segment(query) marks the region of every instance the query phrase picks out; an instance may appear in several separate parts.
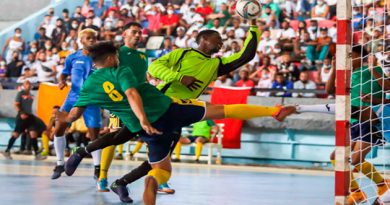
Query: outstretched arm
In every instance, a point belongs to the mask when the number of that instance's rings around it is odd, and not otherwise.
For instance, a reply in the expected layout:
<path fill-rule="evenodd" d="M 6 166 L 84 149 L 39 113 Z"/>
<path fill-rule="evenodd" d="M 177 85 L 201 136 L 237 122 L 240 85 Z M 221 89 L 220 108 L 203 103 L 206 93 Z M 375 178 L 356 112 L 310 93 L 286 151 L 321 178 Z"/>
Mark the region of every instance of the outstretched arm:
<path fill-rule="evenodd" d="M 84 111 L 85 111 L 85 107 L 73 107 L 65 119 L 65 120 L 67 123 L 71 123 L 75 121 L 80 118 Z M 59 112 L 57 115 L 57 120 L 60 121 L 64 118 L 66 114 L 62 112 Z"/>

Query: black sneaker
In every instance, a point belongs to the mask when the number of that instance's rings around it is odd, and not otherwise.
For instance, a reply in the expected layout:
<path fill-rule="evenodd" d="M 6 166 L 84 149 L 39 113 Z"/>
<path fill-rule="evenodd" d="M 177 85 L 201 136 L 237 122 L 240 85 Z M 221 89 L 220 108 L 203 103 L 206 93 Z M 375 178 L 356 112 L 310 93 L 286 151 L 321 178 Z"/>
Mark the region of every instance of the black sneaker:
<path fill-rule="evenodd" d="M 81 155 L 76 152 L 75 153 L 71 155 L 68 159 L 65 164 L 65 172 L 68 176 L 72 176 L 76 170 L 78 166 L 81 162 L 83 158 Z"/>
<path fill-rule="evenodd" d="M 116 182 L 113 182 L 110 187 L 113 192 L 117 194 L 122 202 L 127 203 L 131 203 L 134 201 L 129 197 L 129 193 L 126 187 L 126 186 L 116 184 Z"/>
<path fill-rule="evenodd" d="M 94 167 L 94 179 L 97 181 L 99 179 L 100 175 L 100 165 L 98 165 Z"/>
<path fill-rule="evenodd" d="M 64 166 L 62 165 L 57 165 L 53 171 L 53 173 L 51 179 L 58 179 L 65 170 L 64 171 Z"/>

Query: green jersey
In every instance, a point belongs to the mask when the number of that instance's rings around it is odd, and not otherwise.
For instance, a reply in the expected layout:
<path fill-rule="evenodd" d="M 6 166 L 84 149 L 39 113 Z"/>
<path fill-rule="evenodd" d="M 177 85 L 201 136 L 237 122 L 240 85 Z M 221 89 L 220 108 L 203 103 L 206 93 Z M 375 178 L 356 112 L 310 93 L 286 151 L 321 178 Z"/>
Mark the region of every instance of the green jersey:
<path fill-rule="evenodd" d="M 122 46 L 119 51 L 119 54 L 120 66 L 129 67 L 131 68 L 134 74 L 135 78 L 139 83 L 143 83 L 146 82 L 147 63 L 147 59 L 145 54 L 144 53 L 130 48 L 125 46 Z"/>
<path fill-rule="evenodd" d="M 215 123 L 211 120 L 208 120 L 199 122 L 193 124 L 192 136 L 201 137 L 203 137 L 207 139 L 210 139 L 211 135 L 211 130 L 212 126 L 215 126 Z"/>
<path fill-rule="evenodd" d="M 152 85 L 145 83 L 138 83 L 131 68 L 127 67 L 110 67 L 96 70 L 84 83 L 75 107 L 84 107 L 88 105 L 95 105 L 108 110 L 120 118 L 125 126 L 132 132 L 137 132 L 141 130 L 140 122 L 131 109 L 130 105 L 124 92 L 130 88 L 135 88 L 139 93 L 141 97 L 146 115 L 150 123 L 157 121 L 168 109 L 173 100 L 163 94 Z"/>
<path fill-rule="evenodd" d="M 367 66 L 363 66 L 363 67 L 357 69 L 353 71 L 352 70 L 351 85 L 351 105 L 359 107 L 364 106 L 370 106 L 370 103 L 362 102 L 361 99 L 361 95 L 370 94 L 371 94 L 376 98 L 382 98 L 383 96 L 383 91 L 382 87 L 378 84 L 374 76 L 373 77 Z M 383 72 L 381 68 L 376 66 L 375 71 L 381 74 L 383 74 Z"/>
<path fill-rule="evenodd" d="M 155 61 L 149 66 L 148 71 L 153 77 L 163 80 L 164 82 L 157 87 L 163 91 L 166 95 L 182 99 L 197 99 L 209 85 L 213 81 L 217 79 L 217 77 L 228 73 L 240 67 L 251 60 L 252 60 L 256 53 L 258 42 L 260 38 L 260 32 L 256 26 L 250 26 L 249 33 L 240 52 L 234 54 L 228 57 L 218 58 L 211 58 L 211 56 L 205 54 L 195 49 L 177 49 L 163 56 Z M 192 76 L 201 81 L 201 88 L 192 91 L 182 84 L 180 82 L 184 75 L 188 76 Z"/>

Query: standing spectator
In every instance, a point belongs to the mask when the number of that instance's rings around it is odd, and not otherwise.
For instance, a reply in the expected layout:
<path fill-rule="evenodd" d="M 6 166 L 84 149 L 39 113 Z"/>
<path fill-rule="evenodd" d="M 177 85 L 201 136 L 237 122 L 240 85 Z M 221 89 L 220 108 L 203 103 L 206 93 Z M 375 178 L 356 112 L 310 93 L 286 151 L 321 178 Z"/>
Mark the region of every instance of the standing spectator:
<path fill-rule="evenodd" d="M 271 96 L 284 97 L 290 97 L 293 95 L 289 92 L 286 91 L 289 89 L 293 89 L 293 82 L 290 81 L 285 79 L 283 73 L 278 73 L 275 75 L 275 79 L 273 83 L 272 84 L 272 89 L 282 89 L 285 91 L 279 92 L 275 92 L 271 93 Z"/>
<path fill-rule="evenodd" d="M 200 14 L 206 21 L 207 23 L 207 16 L 213 13 L 213 9 L 210 5 L 210 1 L 208 0 L 200 0 L 200 4 L 199 5 L 196 9 L 196 12 Z"/>
<path fill-rule="evenodd" d="M 60 47 L 63 41 L 65 40 L 66 34 L 65 28 L 63 24 L 63 20 L 59 18 L 56 23 L 56 27 L 52 33 L 52 39 L 53 43 L 56 47 Z"/>
<path fill-rule="evenodd" d="M 23 83 L 23 89 L 17 95 L 15 101 L 15 106 L 17 113 L 18 113 L 16 117 L 15 128 L 8 143 L 7 148 L 2 154 L 8 159 L 12 159 L 10 152 L 16 140 L 20 134 L 25 132 L 25 130 L 28 130 L 31 139 L 31 143 L 35 153 L 35 160 L 41 160 L 46 158 L 40 156 L 38 150 L 38 144 L 37 139 L 42 133 L 46 129 L 46 125 L 40 119 L 33 115 L 32 110 L 32 105 L 34 97 L 31 93 L 31 84 L 28 80 Z"/>
<path fill-rule="evenodd" d="M 23 51 L 25 46 L 25 42 L 23 38 L 21 37 L 22 33 L 22 30 L 19 28 L 17 28 L 13 31 L 15 32 L 13 36 L 9 38 L 8 38 L 3 47 L 2 54 L 3 58 L 5 55 L 5 59 L 7 63 L 10 63 L 13 57 L 13 54 L 15 51 L 19 53 L 18 54 Z M 7 52 L 7 53 L 4 52 L 8 51 Z"/>
<path fill-rule="evenodd" d="M 161 27 L 165 32 L 166 36 L 171 36 L 174 30 L 175 30 L 179 23 L 179 16 L 174 13 L 174 10 L 172 6 L 171 6 L 167 8 L 167 13 L 166 15 L 162 15 L 161 20 Z"/>
<path fill-rule="evenodd" d="M 329 19 L 330 10 L 328 5 L 326 4 L 325 0 L 317 0 L 317 5 L 312 8 L 311 17 L 313 19 L 321 20 L 324 19 Z"/>
<path fill-rule="evenodd" d="M 245 68 L 244 68 L 240 70 L 239 73 L 240 80 L 236 82 L 235 86 L 238 87 L 248 87 L 253 88 L 255 86 L 254 82 L 250 79 L 249 78 L 249 70 Z"/>
<path fill-rule="evenodd" d="M 107 6 L 104 5 L 104 0 L 98 0 L 98 2 L 97 3 L 93 5 L 93 9 L 96 14 L 97 17 L 102 18 L 104 17 L 105 13 L 107 10 L 108 9 Z"/>
<path fill-rule="evenodd" d="M 172 51 L 172 41 L 170 37 L 166 37 L 164 40 L 163 44 L 163 48 L 157 56 L 157 58 L 159 58 Z"/>
<path fill-rule="evenodd" d="M 302 71 L 300 74 L 299 81 L 295 82 L 293 86 L 294 86 L 294 89 L 301 89 L 305 90 L 309 89 L 316 89 L 316 85 L 313 81 L 309 80 L 309 76 L 308 71 Z M 315 93 L 293 93 L 293 97 L 315 97 Z"/>
<path fill-rule="evenodd" d="M 24 65 L 24 63 L 19 57 L 20 55 L 18 51 L 14 51 L 12 55 L 12 57 L 11 61 L 7 66 L 7 70 L 6 74 L 7 78 L 9 78 L 12 82 L 16 82 L 17 79 L 21 74 L 22 69 Z"/>
<path fill-rule="evenodd" d="M 50 82 L 54 83 L 55 82 L 56 70 L 56 66 L 55 62 L 51 61 L 47 61 L 47 57 L 45 52 L 41 52 L 36 55 L 38 56 L 36 62 L 33 64 L 32 68 L 33 72 L 34 72 L 37 74 L 39 82 Z"/>
<path fill-rule="evenodd" d="M 82 6 L 81 11 L 82 16 L 84 16 L 86 18 L 88 16 L 88 12 L 91 10 L 93 10 L 93 9 L 90 5 L 90 1 L 88 0 L 84 0 L 84 2 Z"/>
<path fill-rule="evenodd" d="M 3 83 L 6 77 L 7 68 L 6 63 L 5 61 L 0 61 L 0 84 L 2 81 Z"/>
<path fill-rule="evenodd" d="M 174 45 L 178 46 L 180 48 L 185 48 L 186 46 L 186 42 L 187 38 L 185 34 L 186 32 L 185 33 L 185 28 L 183 27 L 178 27 L 176 31 L 177 31 L 177 36 L 174 41 Z"/>

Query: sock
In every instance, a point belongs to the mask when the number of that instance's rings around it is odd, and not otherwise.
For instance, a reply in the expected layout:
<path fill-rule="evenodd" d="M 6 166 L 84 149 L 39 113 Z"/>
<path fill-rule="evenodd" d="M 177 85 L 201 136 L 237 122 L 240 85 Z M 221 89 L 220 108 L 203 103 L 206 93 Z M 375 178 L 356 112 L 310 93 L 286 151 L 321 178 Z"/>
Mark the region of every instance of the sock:
<path fill-rule="evenodd" d="M 280 108 L 275 106 L 271 107 L 253 105 L 243 104 L 233 104 L 231 105 L 225 105 L 224 108 L 225 118 L 229 118 L 245 120 L 257 117 L 261 117 L 272 116 L 280 111 Z"/>
<path fill-rule="evenodd" d="M 45 153 L 49 153 L 49 138 L 46 133 L 43 133 L 42 136 L 42 144 L 43 150 Z"/>
<path fill-rule="evenodd" d="M 296 106 L 296 110 L 298 113 L 311 112 L 318 113 L 335 114 L 335 104 L 323 104 L 321 105 L 298 105 Z"/>
<path fill-rule="evenodd" d="M 38 142 L 36 138 L 32 139 L 31 140 L 31 144 L 34 151 L 34 154 L 36 155 L 40 154 L 38 153 L 39 149 L 38 146 Z"/>
<path fill-rule="evenodd" d="M 118 154 L 121 155 L 123 154 L 123 144 L 119 144 L 121 145 L 118 145 Z"/>
<path fill-rule="evenodd" d="M 175 153 L 176 159 L 180 159 L 181 147 L 181 143 L 179 142 L 177 142 L 177 144 L 175 148 Z"/>
<path fill-rule="evenodd" d="M 57 165 L 64 165 L 64 154 L 66 143 L 66 141 L 65 136 L 55 136 L 54 139 L 54 144 L 57 160 Z"/>
<path fill-rule="evenodd" d="M 203 143 L 197 142 L 199 143 L 196 143 L 195 153 L 196 157 L 196 160 L 198 160 L 200 156 L 202 151 Z"/>
<path fill-rule="evenodd" d="M 372 164 L 366 161 L 364 161 L 364 162 L 360 164 L 355 166 L 355 169 L 363 173 L 364 174 L 373 181 L 377 184 L 379 184 L 383 183 L 384 179 L 381 175 L 375 168 Z"/>
<path fill-rule="evenodd" d="M 107 179 L 108 177 L 108 170 L 114 157 L 115 153 L 115 145 L 113 145 L 108 147 L 107 147 L 102 150 L 101 163 L 101 167 L 100 171 L 99 180 L 103 179 L 103 178 Z"/>
<path fill-rule="evenodd" d="M 92 157 L 93 159 L 93 163 L 95 166 L 100 165 L 101 159 L 101 149 L 91 152 Z"/>
<path fill-rule="evenodd" d="M 5 151 L 5 152 L 9 152 L 12 148 L 17 138 L 11 137 L 9 140 L 7 148 Z"/>
<path fill-rule="evenodd" d="M 354 177 L 353 172 L 354 171 L 350 171 L 350 189 L 352 192 L 358 190 L 359 190 L 359 186 Z M 330 160 L 331 163 L 334 168 L 335 166 L 335 160 Z"/>
<path fill-rule="evenodd" d="M 22 133 L 21 136 L 21 140 L 20 151 L 24 151 L 26 148 L 26 142 L 27 138 L 26 140 L 27 137 L 25 133 Z"/>
<path fill-rule="evenodd" d="M 132 155 L 133 155 L 139 152 L 140 149 L 142 148 L 143 142 L 138 141 L 135 146 L 134 150 L 132 151 Z"/>
<path fill-rule="evenodd" d="M 144 161 L 141 165 L 134 169 L 132 171 L 125 175 L 121 178 L 115 181 L 117 182 L 114 182 L 118 185 L 125 186 L 139 179 L 148 174 L 149 171 L 153 169 L 152 168 L 149 163 L 148 161 Z"/>

